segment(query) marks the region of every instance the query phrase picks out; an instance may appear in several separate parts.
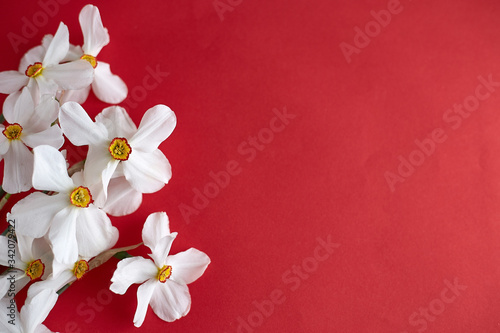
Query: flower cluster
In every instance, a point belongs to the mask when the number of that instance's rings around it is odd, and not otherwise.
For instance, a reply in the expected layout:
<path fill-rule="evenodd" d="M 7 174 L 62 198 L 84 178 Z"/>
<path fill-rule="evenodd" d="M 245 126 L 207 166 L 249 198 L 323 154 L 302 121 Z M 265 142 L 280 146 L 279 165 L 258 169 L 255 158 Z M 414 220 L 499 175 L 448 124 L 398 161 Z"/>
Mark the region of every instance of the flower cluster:
<path fill-rule="evenodd" d="M 110 42 L 108 30 L 103 26 L 98 8 L 87 4 L 80 13 L 79 19 L 84 41 L 82 47 L 70 45 L 68 27 L 61 22 L 55 35 L 45 35 L 41 44 L 29 50 L 22 58 L 18 71 L 0 71 L 0 93 L 8 94 L 3 106 L 4 125 L 0 125 L 0 159 L 4 160 L 2 191 L 6 196 L 34 189 L 29 195 L 15 203 L 7 217 L 15 231 L 0 236 L 0 265 L 8 267 L 0 279 L 0 306 L 10 312 L 0 317 L 0 330 L 11 332 L 52 332 L 42 324 L 56 303 L 59 293 L 66 286 L 80 279 L 89 271 L 124 249 L 112 249 L 119 237 L 118 229 L 113 224 L 109 216 L 123 216 L 136 211 L 141 204 L 143 193 L 152 193 L 161 189 L 171 179 L 171 168 L 168 160 L 158 147 L 172 132 L 176 125 L 176 116 L 170 108 L 164 105 L 156 105 L 145 112 L 138 128 L 123 107 L 115 105 L 107 107 L 92 120 L 82 106 L 91 89 L 97 98 L 106 103 L 115 104 L 122 102 L 127 96 L 127 87 L 121 78 L 111 72 L 109 64 L 97 59 L 101 49 Z M 136 327 L 142 326 L 149 304 L 160 319 L 170 322 L 185 316 L 190 310 L 191 300 L 187 285 L 200 277 L 211 261 L 207 255 L 193 248 L 175 255 L 169 255 L 171 245 L 178 233 L 171 233 L 166 212 L 150 214 L 145 222 L 142 233 L 143 243 L 151 250 L 150 259 L 130 256 L 120 261 L 112 278 L 110 289 L 117 294 L 124 294 L 132 283 L 140 284 L 137 293 L 138 304 L 133 322 Z M 88 146 L 88 152 L 81 168 L 68 167 L 64 151 L 60 151 L 66 137 L 73 146 Z M 18 312 L 14 295 L 23 287 L 30 285 L 23 308 Z"/>

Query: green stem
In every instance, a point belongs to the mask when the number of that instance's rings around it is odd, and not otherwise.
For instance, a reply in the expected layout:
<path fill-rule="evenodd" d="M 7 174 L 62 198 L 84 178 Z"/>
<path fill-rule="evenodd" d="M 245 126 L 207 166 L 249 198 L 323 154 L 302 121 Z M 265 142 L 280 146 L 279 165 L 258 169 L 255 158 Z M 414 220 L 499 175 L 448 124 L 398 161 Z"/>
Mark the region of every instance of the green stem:
<path fill-rule="evenodd" d="M 57 294 L 60 295 L 67 289 L 68 289 L 71 284 L 72 283 L 69 283 L 67 284 L 57 291 Z"/>
<path fill-rule="evenodd" d="M 11 195 L 10 193 L 6 193 L 2 198 L 0 201 L 0 210 L 2 210 L 5 205 L 10 197 Z"/>
<path fill-rule="evenodd" d="M 119 252 L 115 254 L 114 253 L 114 257 L 120 260 L 131 257 L 133 256 L 126 251 L 122 251 L 120 252 Z"/>

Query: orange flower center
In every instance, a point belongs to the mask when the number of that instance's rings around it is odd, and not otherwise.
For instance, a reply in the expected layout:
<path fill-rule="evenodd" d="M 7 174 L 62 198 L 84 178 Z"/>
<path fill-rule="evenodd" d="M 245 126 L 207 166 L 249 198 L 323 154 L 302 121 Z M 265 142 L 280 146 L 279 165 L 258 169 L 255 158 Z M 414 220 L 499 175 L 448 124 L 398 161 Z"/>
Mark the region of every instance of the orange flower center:
<path fill-rule="evenodd" d="M 19 138 L 21 135 L 23 129 L 22 126 L 16 123 L 13 124 L 9 125 L 1 132 L 5 135 L 3 136 L 7 137 L 10 140 L 14 140 L 19 139 Z"/>
<path fill-rule="evenodd" d="M 172 267 L 168 265 L 164 265 L 161 269 L 158 270 L 158 274 L 157 276 L 158 280 L 162 283 L 165 283 L 170 277 L 172 273 Z"/>
<path fill-rule="evenodd" d="M 84 260 L 76 261 L 73 271 L 74 276 L 79 280 L 89 271 L 89 266 L 88 262 Z"/>
<path fill-rule="evenodd" d="M 109 151 L 112 157 L 117 160 L 123 161 L 128 160 L 129 156 L 132 151 L 132 149 L 128 142 L 125 138 L 114 138 L 111 142 L 108 148 Z"/>
<path fill-rule="evenodd" d="M 42 73 L 43 69 L 42 64 L 41 62 L 36 62 L 35 64 L 29 65 L 25 72 L 25 75 L 31 78 L 34 78 L 38 76 Z"/>
<path fill-rule="evenodd" d="M 72 204 L 76 206 L 81 208 L 85 208 L 89 206 L 92 201 L 92 196 L 88 188 L 82 186 L 78 186 L 70 195 L 70 200 Z"/>
<path fill-rule="evenodd" d="M 85 54 L 83 55 L 82 55 L 80 59 L 88 61 L 92 66 L 94 68 L 96 68 L 97 64 L 97 61 L 95 57 L 91 55 Z"/>
<path fill-rule="evenodd" d="M 31 281 L 32 281 L 41 277 L 44 273 L 45 266 L 41 259 L 36 259 L 38 260 L 35 260 L 30 263 L 25 271 L 26 275 L 30 277 Z"/>

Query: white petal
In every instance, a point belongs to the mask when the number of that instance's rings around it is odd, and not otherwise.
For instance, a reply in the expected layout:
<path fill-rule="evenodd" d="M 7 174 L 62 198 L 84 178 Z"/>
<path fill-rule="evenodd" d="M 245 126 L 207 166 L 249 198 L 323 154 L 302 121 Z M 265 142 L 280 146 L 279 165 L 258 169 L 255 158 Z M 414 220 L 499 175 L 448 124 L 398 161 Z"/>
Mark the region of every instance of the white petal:
<path fill-rule="evenodd" d="M 21 309 L 20 314 L 21 320 L 25 325 L 25 332 L 34 332 L 35 328 L 41 324 L 46 318 L 56 303 L 58 298 L 57 293 L 50 289 L 46 289 L 41 291 L 32 297 L 27 299 L 25 305 Z"/>
<path fill-rule="evenodd" d="M 49 231 L 48 237 L 51 243 L 54 255 L 54 259 L 64 264 L 68 264 L 76 262 L 78 258 L 78 248 L 76 236 L 76 220 L 79 212 L 77 208 L 71 207 L 66 207 L 54 216 L 51 227 Z"/>
<path fill-rule="evenodd" d="M 94 78 L 94 69 L 87 60 L 77 60 L 70 62 L 52 66 L 44 69 L 42 75 L 46 78 L 55 82 L 64 90 L 75 90 L 84 88 L 90 85 Z"/>
<path fill-rule="evenodd" d="M 52 272 L 53 254 L 47 239 L 43 238 L 34 239 L 28 236 L 22 235 L 19 232 L 17 235 L 18 243 L 20 251 L 21 260 L 27 263 L 30 263 L 35 260 L 40 260 L 44 264 L 45 268 L 43 273 L 40 279 L 46 279 Z"/>
<path fill-rule="evenodd" d="M 42 41 L 42 45 L 41 45 L 46 51 L 49 48 L 50 44 L 52 41 L 54 37 L 52 34 L 47 34 L 43 36 Z"/>
<path fill-rule="evenodd" d="M 36 258 L 33 258 L 32 249 L 33 242 L 34 238 L 21 234 L 19 231 L 16 235 L 17 243 L 17 247 L 16 257 L 20 257 L 15 261 L 19 260 L 22 265 L 23 266 L 17 267 L 21 269 L 26 269 L 26 264 Z M 9 213 L 8 215 L 8 219 L 12 219 Z"/>
<path fill-rule="evenodd" d="M 176 117 L 174 112 L 168 107 L 164 105 L 157 105 L 147 110 L 142 119 L 137 132 L 131 139 L 130 142 L 133 148 L 139 148 L 144 151 L 151 152 L 158 148 L 159 144 L 165 140 L 172 132 L 176 125 Z"/>
<path fill-rule="evenodd" d="M 8 321 L 13 319 L 6 315 L 4 315 L 0 317 L 0 328 L 1 332 L 16 333 L 22 333 L 21 329 L 23 328 L 19 325 L 13 325 L 8 322 Z M 17 305 L 12 298 L 8 297 L 5 297 L 0 299 L 0 306 L 3 310 L 4 309 L 10 308 L 11 304 L 14 306 L 13 310 L 16 320 L 19 320 L 19 313 L 17 310 Z"/>
<path fill-rule="evenodd" d="M 138 209 L 142 202 L 142 193 L 133 189 L 123 176 L 117 178 L 113 178 L 109 183 L 107 191 L 107 199 L 103 208 L 104 211 L 110 215 L 115 216 L 124 216 L 133 213 Z"/>
<path fill-rule="evenodd" d="M 116 230 L 111 224 L 110 220 L 106 213 L 93 205 L 88 206 L 90 207 L 79 209 L 79 213 L 76 222 L 76 238 L 78 245 L 78 253 L 83 257 L 93 257 L 109 248 L 109 244 Z"/>
<path fill-rule="evenodd" d="M 95 145 L 102 144 L 103 140 L 108 140 L 107 135 L 107 131 L 103 125 L 94 123 L 80 104 L 73 102 L 68 102 L 63 104 L 59 113 L 59 119 L 60 125 L 64 133 L 73 144 L 77 146 L 88 145 Z"/>
<path fill-rule="evenodd" d="M 25 123 L 20 123 L 23 127 L 23 134 L 31 134 L 44 131 L 50 127 L 52 123 L 56 120 L 58 114 L 59 106 L 58 102 L 52 97 L 45 94 L 38 105 L 35 109 L 31 116 Z M 25 137 L 20 137 L 23 139 Z"/>
<path fill-rule="evenodd" d="M 172 243 L 175 239 L 178 233 L 174 232 L 160 239 L 152 250 L 150 256 L 155 262 L 158 267 L 164 267 L 165 263 L 171 248 Z"/>
<path fill-rule="evenodd" d="M 165 283 L 161 284 L 155 291 L 150 301 L 151 306 L 156 315 L 165 321 L 170 322 L 174 321 L 188 314 L 191 306 L 191 299 L 188 288 L 185 284 L 179 284 L 173 281 L 167 280 Z"/>
<path fill-rule="evenodd" d="M 133 257 L 129 258 L 126 258 L 120 261 L 111 279 L 112 285 L 111 283 L 110 290 L 115 293 L 123 295 L 132 284 L 142 283 L 149 279 L 155 279 L 158 273 L 158 269 L 155 264 L 151 260 L 140 257 Z"/>
<path fill-rule="evenodd" d="M 32 245 L 32 259 L 41 259 L 46 257 L 50 257 L 51 254 L 52 256 L 52 251 L 48 242 L 45 238 L 40 238 L 36 239 L 31 239 Z M 21 244 L 23 243 L 18 240 L 20 245 Z"/>
<path fill-rule="evenodd" d="M 44 290 L 51 290 L 56 292 L 67 284 L 76 280 L 76 278 L 72 271 L 74 264 L 73 262 L 70 269 L 63 270 L 57 277 L 51 276 L 46 280 L 36 282 L 29 287 L 28 292 L 28 297 L 33 297 L 39 293 Z"/>
<path fill-rule="evenodd" d="M 6 99 L 3 109 L 3 113 L 6 121 L 11 124 L 17 123 L 24 127 L 27 121 L 34 113 L 35 107 L 32 97 L 28 88 L 24 87 L 20 94 L 15 93 L 9 95 Z M 12 104 L 11 100 L 15 100 Z"/>
<path fill-rule="evenodd" d="M 0 235 L 0 249 L 2 249 L 0 252 L 0 265 L 2 266 L 9 267 L 9 260 L 11 260 L 11 264 L 13 261 L 15 266 L 17 268 L 23 269 L 24 263 L 20 260 L 18 248 L 16 241 L 12 238 L 8 238 L 7 236 Z"/>
<path fill-rule="evenodd" d="M 55 95 L 58 89 L 59 89 L 58 85 L 55 81 L 46 78 L 42 75 L 30 80 L 27 86 L 31 93 L 35 104 L 38 104 L 41 98 L 41 96 L 46 94 L 51 95 Z"/>
<path fill-rule="evenodd" d="M 10 140 L 7 139 L 4 135 L 0 135 L 0 162 L 3 157 L 2 155 L 5 155 L 10 148 Z M 0 132 L 4 132 L 2 131 L 6 128 L 4 126 L 0 124 Z"/>
<path fill-rule="evenodd" d="M 109 64 L 101 61 L 99 61 L 95 69 L 95 75 L 94 80 L 92 84 L 92 89 L 94 93 L 98 99 L 107 103 L 113 104 L 117 104 L 123 101 L 127 97 L 128 91 L 127 85 L 125 83 L 120 77 L 116 75 L 111 72 Z"/>
<path fill-rule="evenodd" d="M 191 248 L 186 251 L 173 255 L 167 256 L 166 265 L 172 266 L 172 274 L 171 279 L 180 283 L 189 284 L 198 279 L 204 272 L 210 263 L 210 258 L 205 253 L 193 248 Z"/>
<path fill-rule="evenodd" d="M 57 119 L 59 111 L 59 104 L 55 98 L 51 95 L 42 95 L 40 103 L 36 107 L 34 112 L 36 117 L 31 117 L 36 119 L 37 121 L 30 119 L 30 129 L 36 130 L 48 128 L 53 122 Z"/>
<path fill-rule="evenodd" d="M 84 174 L 86 181 L 92 184 L 100 183 L 103 197 L 96 198 L 98 201 L 98 205 L 102 205 L 103 201 L 100 200 L 106 200 L 107 196 L 107 187 L 112 176 L 120 161 L 113 159 L 107 149 L 102 146 L 91 146 L 90 145 L 85 163 Z"/>
<path fill-rule="evenodd" d="M 123 162 L 123 171 L 126 178 L 130 183 L 133 188 L 143 193 L 152 193 L 161 189 L 170 179 L 172 174 L 170 164 L 167 159 L 160 150 L 156 150 L 151 153 L 145 153 L 133 148 L 128 160 Z"/>
<path fill-rule="evenodd" d="M 18 233 L 35 238 L 43 237 L 46 234 L 54 215 L 68 205 L 68 200 L 65 194 L 58 194 L 50 196 L 40 192 L 36 192 L 29 195 L 25 198 L 17 202 L 12 208 L 10 216 L 16 223 L 16 233 Z"/>
<path fill-rule="evenodd" d="M 108 131 L 108 138 L 111 139 L 117 137 L 121 137 L 130 138 L 134 135 L 137 130 L 137 128 L 125 109 L 119 106 L 111 106 L 101 110 L 103 111 L 96 116 L 96 123 L 100 123 L 104 125 Z"/>
<path fill-rule="evenodd" d="M 27 70 L 28 66 L 32 65 L 37 62 L 42 62 L 45 54 L 46 50 L 42 45 L 39 45 L 32 48 L 25 53 L 21 59 L 18 71 L 19 70 L 20 73 L 24 73 Z"/>
<path fill-rule="evenodd" d="M 76 280 L 73 271 L 75 263 L 63 264 L 56 260 L 52 260 L 52 274 L 45 279 L 47 286 L 42 284 L 40 287 L 49 287 L 56 291 L 57 291 L 64 286 L 66 281 L 72 280 Z M 65 281 L 61 281 L 62 278 Z"/>
<path fill-rule="evenodd" d="M 60 151 L 53 147 L 46 145 L 36 147 L 33 149 L 34 155 L 33 185 L 35 189 L 67 193 L 71 192 L 76 187 L 71 179 L 68 175 L 66 167 L 66 162 Z"/>
<path fill-rule="evenodd" d="M 10 148 L 4 156 L 4 177 L 2 187 L 7 193 L 17 193 L 29 190 L 32 186 L 33 162 L 33 155 L 25 145 L 19 140 L 11 140 Z"/>
<path fill-rule="evenodd" d="M 152 279 L 147 281 L 138 288 L 137 293 L 138 305 L 134 316 L 133 323 L 134 321 L 134 326 L 139 327 L 143 324 L 145 317 L 147 312 L 148 306 L 153 295 L 159 284 L 157 280 Z"/>
<path fill-rule="evenodd" d="M 6 94 L 10 94 L 15 92 L 19 90 L 23 87 L 27 85 L 29 81 L 29 77 L 17 71 L 4 71 L 0 73 L 0 93 Z"/>
<path fill-rule="evenodd" d="M 47 50 L 42 62 L 44 67 L 46 67 L 59 64 L 59 63 L 66 55 L 68 51 L 69 47 L 69 32 L 67 26 L 61 22 L 56 33 L 53 38 Z"/>
<path fill-rule="evenodd" d="M 68 52 L 64 59 L 60 62 L 63 62 L 72 61 L 80 59 L 83 54 L 84 54 L 82 48 L 79 46 L 74 45 L 70 44 Z"/>
<path fill-rule="evenodd" d="M 34 333 L 54 333 L 51 330 L 47 328 L 44 324 L 40 324 L 35 330 Z"/>
<path fill-rule="evenodd" d="M 48 145 L 53 147 L 57 149 L 61 148 L 64 142 L 64 138 L 61 130 L 59 126 L 55 125 L 43 131 L 36 133 L 27 135 L 23 137 L 23 142 L 28 146 L 33 148 L 42 145 Z"/>
<path fill-rule="evenodd" d="M 106 28 L 104 28 L 102 22 L 99 11 L 97 7 L 92 5 L 86 5 L 81 11 L 79 15 L 79 20 L 82 31 L 84 38 L 84 43 L 82 47 L 85 53 L 90 55 L 97 56 L 100 51 L 103 47 L 109 43 L 109 35 Z"/>
<path fill-rule="evenodd" d="M 4 272 L 4 275 L 0 276 L 0 297 L 5 297 L 9 293 L 17 294 L 20 291 L 30 282 L 30 278 L 25 274 L 24 270 L 19 270 L 11 270 Z M 13 281 L 14 285 L 11 285 Z"/>
<path fill-rule="evenodd" d="M 146 220 L 143 227 L 142 233 L 142 237 L 144 244 L 152 250 L 153 250 L 161 239 L 166 236 L 170 234 L 169 221 L 167 214 L 164 212 L 157 212 L 149 215 Z"/>
<path fill-rule="evenodd" d="M 15 106 L 15 105 L 17 101 L 21 95 L 22 89 L 21 91 L 17 91 L 13 93 L 8 95 L 4 102 L 3 106 L 3 110 L 2 110 L 4 114 L 10 112 L 14 112 L 8 110 L 14 110 Z"/>
<path fill-rule="evenodd" d="M 82 104 L 86 101 L 90 92 L 90 88 L 91 86 L 90 85 L 86 87 L 78 90 L 64 90 L 64 91 L 60 99 L 61 104 L 72 101 L 77 103 Z"/>

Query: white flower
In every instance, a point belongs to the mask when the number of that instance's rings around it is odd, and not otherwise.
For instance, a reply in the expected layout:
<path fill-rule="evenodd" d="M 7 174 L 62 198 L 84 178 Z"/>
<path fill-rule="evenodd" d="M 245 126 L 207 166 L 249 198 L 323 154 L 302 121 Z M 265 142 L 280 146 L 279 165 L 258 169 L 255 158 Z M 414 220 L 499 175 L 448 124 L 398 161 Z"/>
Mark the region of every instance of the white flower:
<path fill-rule="evenodd" d="M 36 238 L 41 237 L 47 234 L 53 250 L 55 260 L 64 264 L 74 263 L 77 259 L 79 254 L 83 257 L 92 257 L 107 249 L 110 242 L 117 237 L 118 230 L 113 227 L 106 213 L 93 204 L 91 191 L 83 179 L 81 172 L 77 172 L 70 178 L 67 173 L 65 160 L 62 154 L 54 148 L 47 146 L 39 146 L 34 149 L 34 162 L 33 185 L 35 189 L 58 192 L 51 196 L 36 191 L 14 205 L 11 216 L 16 220 L 16 233 Z"/>
<path fill-rule="evenodd" d="M 61 129 L 57 125 L 51 126 L 51 122 L 57 117 L 58 107 L 58 103 L 51 97 L 45 94 L 40 103 L 36 108 L 31 95 L 26 87 L 20 92 L 8 96 L 4 104 L 3 110 L 3 114 L 7 122 L 5 126 L 0 124 L 0 158 L 5 160 L 4 174 L 2 188 L 9 193 L 17 193 L 29 190 L 32 186 L 33 160 L 33 154 L 28 147 L 33 148 L 39 145 L 45 144 L 60 148 L 64 142 Z"/>
<path fill-rule="evenodd" d="M 12 290 L 15 294 L 31 281 L 46 278 L 52 271 L 51 267 L 52 265 L 53 255 L 49 245 L 43 238 L 35 239 L 18 234 L 16 243 L 12 237 L 4 236 L 0 236 L 0 249 L 3 249 L 0 253 L 0 265 L 12 268 L 6 272 L 7 274 L 0 276 L 0 297 L 4 297 L 14 283 L 14 290 Z"/>
<path fill-rule="evenodd" d="M 83 258 L 79 257 L 74 263 L 64 264 L 54 261 L 54 272 L 48 276 L 45 280 L 36 282 L 29 287 L 28 292 L 28 297 L 31 297 L 47 289 L 53 290 L 55 293 L 68 284 L 81 279 L 90 269 L 88 258 Z"/>
<path fill-rule="evenodd" d="M 94 81 L 92 83 L 92 89 L 97 98 L 107 103 L 117 104 L 123 101 L 126 97 L 128 93 L 127 86 L 121 78 L 111 72 L 109 64 L 102 61 L 97 61 L 97 57 L 102 48 L 108 44 L 110 40 L 107 29 L 103 26 L 100 14 L 97 7 L 89 4 L 82 8 L 79 16 L 79 20 L 83 35 L 84 43 L 81 48 L 75 47 L 71 49 L 72 60 L 79 59 L 87 60 L 95 69 Z M 66 91 L 61 102 L 72 101 L 83 103 L 86 99 L 91 87 L 87 87 L 83 89 L 74 91 Z"/>
<path fill-rule="evenodd" d="M 149 303 L 153 310 L 162 320 L 171 322 L 184 316 L 190 311 L 191 300 L 187 284 L 195 281 L 202 275 L 210 262 L 209 257 L 204 253 L 193 248 L 169 257 L 170 246 L 178 233 L 170 233 L 167 214 L 163 213 L 153 213 L 146 220 L 142 233 L 144 244 L 152 250 L 151 260 L 140 257 L 133 257 L 124 259 L 119 262 L 111 280 L 110 290 L 118 294 L 124 294 L 131 284 L 136 283 L 141 284 L 137 290 L 138 304 L 134 319 L 134 325 L 140 328 L 145 318 Z"/>
<path fill-rule="evenodd" d="M 28 291 L 28 297 L 38 293 L 42 290 L 47 289 L 51 289 L 56 292 L 68 284 L 81 279 L 91 268 L 90 257 L 79 257 L 75 262 L 67 263 L 62 263 L 54 260 L 52 264 L 53 271 L 47 278 L 42 281 L 37 282 L 31 285 Z M 112 238 L 106 247 L 106 250 L 114 246 L 118 239 L 118 233 L 114 233 Z"/>
<path fill-rule="evenodd" d="M 25 68 L 18 71 L 8 71 L 0 72 L 0 93 L 10 94 L 16 92 L 26 85 L 30 90 L 36 103 L 39 97 L 44 94 L 55 95 L 59 85 L 60 89 L 81 89 L 91 84 L 93 80 L 94 71 L 91 65 L 86 61 L 80 60 L 59 64 L 65 57 L 68 52 L 69 44 L 69 34 L 67 26 L 61 22 L 57 31 L 54 37 L 43 55 L 44 47 L 34 48 L 27 58 L 34 58 L 41 56 L 35 62 L 31 63 Z M 26 63 L 26 60 L 20 63 Z"/>
<path fill-rule="evenodd" d="M 107 188 L 107 198 L 103 207 L 101 208 L 106 212 L 114 216 L 122 216 L 127 215 L 137 210 L 140 206 L 142 202 L 142 193 L 133 189 L 124 176 L 111 178 Z"/>
<path fill-rule="evenodd" d="M 28 297 L 19 314 L 14 299 L 5 297 L 0 300 L 0 307 L 8 313 L 4 312 L 0 319 L 0 326 L 1 332 L 10 333 L 53 333 L 46 326 L 42 324 L 54 306 L 59 296 L 53 291 L 48 289 L 41 291 L 32 297 Z"/>
<path fill-rule="evenodd" d="M 107 199 L 107 189 L 111 178 L 123 176 L 134 190 L 141 193 L 152 193 L 161 189 L 171 179 L 171 167 L 166 157 L 158 148 L 159 144 L 171 134 L 176 124 L 176 118 L 174 112 L 164 105 L 157 105 L 146 111 L 138 128 L 137 128 L 123 107 L 115 106 L 105 108 L 96 118 L 96 123 L 93 122 L 85 111 L 78 103 L 68 102 L 61 107 L 59 115 L 60 126 L 68 139 L 76 146 L 88 145 L 89 149 L 84 169 L 85 178 L 91 183 L 102 183 L 103 195 Z M 122 212 L 131 213 L 132 206 L 125 201 Z M 108 210 L 108 214 L 119 215 L 116 210 Z"/>

